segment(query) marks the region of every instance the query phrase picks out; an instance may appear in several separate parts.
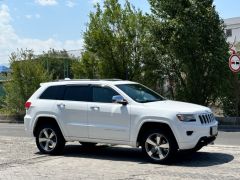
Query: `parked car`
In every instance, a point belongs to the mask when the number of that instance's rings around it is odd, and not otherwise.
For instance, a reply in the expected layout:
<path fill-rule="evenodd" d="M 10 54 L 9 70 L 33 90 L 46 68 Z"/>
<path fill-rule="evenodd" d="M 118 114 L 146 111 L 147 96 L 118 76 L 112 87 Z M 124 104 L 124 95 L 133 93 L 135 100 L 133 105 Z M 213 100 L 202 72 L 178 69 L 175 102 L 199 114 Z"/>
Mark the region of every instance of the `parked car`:
<path fill-rule="evenodd" d="M 62 152 L 67 141 L 79 141 L 83 145 L 93 146 L 98 143 L 103 143 L 117 145 L 127 145 L 135 147 L 141 147 L 144 153 L 149 160 L 159 163 L 166 163 L 180 150 L 186 150 L 190 149 L 196 151 L 200 149 L 204 146 L 214 141 L 218 133 L 218 124 L 209 108 L 199 105 L 176 101 L 168 100 L 145 86 L 135 82 L 118 80 L 62 80 L 64 81 L 54 82 L 42 83 L 40 87 L 25 104 L 26 112 L 24 120 L 26 133 L 36 138 L 36 145 L 42 153 L 51 154 L 57 154 Z"/>

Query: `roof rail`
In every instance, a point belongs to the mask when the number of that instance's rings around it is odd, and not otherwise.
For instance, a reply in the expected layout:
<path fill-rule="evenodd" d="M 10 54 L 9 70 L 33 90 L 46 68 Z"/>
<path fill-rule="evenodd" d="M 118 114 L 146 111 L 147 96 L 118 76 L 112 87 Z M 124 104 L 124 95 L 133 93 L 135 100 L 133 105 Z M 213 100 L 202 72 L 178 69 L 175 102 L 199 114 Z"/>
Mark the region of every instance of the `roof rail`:
<path fill-rule="evenodd" d="M 56 81 L 122 81 L 122 79 L 74 79 L 67 78 L 58 80 Z"/>

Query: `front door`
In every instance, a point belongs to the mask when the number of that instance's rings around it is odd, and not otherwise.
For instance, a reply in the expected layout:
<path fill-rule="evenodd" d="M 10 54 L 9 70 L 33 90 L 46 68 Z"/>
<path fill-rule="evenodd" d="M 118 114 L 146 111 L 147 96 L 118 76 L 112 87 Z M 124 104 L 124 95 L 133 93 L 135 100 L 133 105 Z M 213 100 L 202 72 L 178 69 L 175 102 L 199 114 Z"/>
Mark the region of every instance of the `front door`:
<path fill-rule="evenodd" d="M 110 140 L 129 141 L 130 129 L 130 109 L 129 105 L 124 105 L 112 103 L 112 96 L 119 95 L 116 91 L 109 87 L 103 86 L 93 86 L 92 92 L 93 94 L 92 98 L 92 102 L 89 102 L 88 107 L 88 111 L 89 133 L 89 138 L 99 139 Z"/>

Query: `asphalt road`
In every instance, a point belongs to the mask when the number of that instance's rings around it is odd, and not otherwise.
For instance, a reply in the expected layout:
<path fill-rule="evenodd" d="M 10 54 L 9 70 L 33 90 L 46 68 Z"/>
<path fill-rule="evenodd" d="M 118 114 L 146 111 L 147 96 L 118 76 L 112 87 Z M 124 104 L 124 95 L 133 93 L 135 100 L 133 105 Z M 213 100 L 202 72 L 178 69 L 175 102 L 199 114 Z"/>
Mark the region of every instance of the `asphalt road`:
<path fill-rule="evenodd" d="M 14 124 L 0 123 L 0 136 L 4 136 L 21 137 L 27 137 L 24 130 L 24 125 L 22 124 Z M 235 132 L 219 131 L 219 134 L 215 142 L 215 144 L 220 145 L 225 145 L 240 146 L 240 132 Z"/>

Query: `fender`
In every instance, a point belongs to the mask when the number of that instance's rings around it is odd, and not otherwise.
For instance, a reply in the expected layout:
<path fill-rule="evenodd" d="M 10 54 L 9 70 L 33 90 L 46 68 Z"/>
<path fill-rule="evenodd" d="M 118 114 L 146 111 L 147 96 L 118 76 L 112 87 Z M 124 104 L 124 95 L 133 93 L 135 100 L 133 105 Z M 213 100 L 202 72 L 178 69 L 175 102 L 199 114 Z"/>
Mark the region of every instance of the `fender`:
<path fill-rule="evenodd" d="M 33 122 L 32 123 L 34 124 L 31 125 L 32 127 L 33 132 L 35 128 L 39 118 L 42 117 L 46 117 L 55 119 L 55 120 L 59 127 L 64 137 L 66 137 L 66 132 L 65 132 L 63 127 L 62 126 L 61 121 L 60 123 L 56 115 L 50 114 L 46 114 L 42 113 L 44 114 L 39 114 L 36 116 L 35 117 Z"/>
<path fill-rule="evenodd" d="M 160 123 L 168 125 L 171 130 L 177 141 L 178 143 L 178 135 L 175 133 L 177 132 L 171 123 L 171 120 L 167 118 L 161 117 L 144 117 L 143 119 L 139 120 L 136 124 L 135 129 L 133 129 L 133 133 L 131 137 L 131 143 L 135 148 L 137 145 L 137 140 L 141 127 L 146 123 Z"/>

